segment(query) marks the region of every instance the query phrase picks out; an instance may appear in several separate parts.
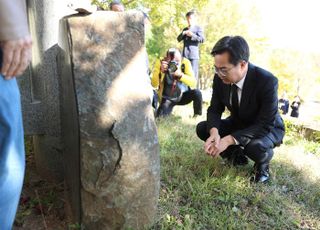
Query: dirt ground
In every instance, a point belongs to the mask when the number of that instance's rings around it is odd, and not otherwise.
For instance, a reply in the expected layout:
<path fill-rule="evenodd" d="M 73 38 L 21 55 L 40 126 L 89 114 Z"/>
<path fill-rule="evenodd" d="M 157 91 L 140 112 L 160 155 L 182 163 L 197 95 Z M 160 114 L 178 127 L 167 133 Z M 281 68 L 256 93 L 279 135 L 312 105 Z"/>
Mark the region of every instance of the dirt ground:
<path fill-rule="evenodd" d="M 35 163 L 33 151 L 28 145 L 28 141 L 27 139 L 26 156 L 26 160 L 27 164 L 24 184 L 19 206 L 14 225 L 13 230 L 29 229 L 35 230 L 50 229 L 54 230 L 67 229 L 74 229 L 72 225 L 68 225 L 65 218 L 64 205 L 64 189 L 63 184 L 57 184 L 43 180 L 37 173 Z"/>

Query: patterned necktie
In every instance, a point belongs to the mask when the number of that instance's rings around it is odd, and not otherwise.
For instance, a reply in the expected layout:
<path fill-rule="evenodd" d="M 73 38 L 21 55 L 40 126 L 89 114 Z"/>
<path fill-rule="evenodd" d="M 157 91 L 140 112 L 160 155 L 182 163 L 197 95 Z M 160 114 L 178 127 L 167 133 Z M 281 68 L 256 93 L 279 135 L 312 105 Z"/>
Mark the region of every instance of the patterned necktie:
<path fill-rule="evenodd" d="M 238 113 L 239 107 L 238 92 L 238 88 L 236 84 L 233 84 L 231 88 L 232 88 L 232 101 L 231 99 L 232 105 L 232 109 L 235 115 L 239 114 Z"/>

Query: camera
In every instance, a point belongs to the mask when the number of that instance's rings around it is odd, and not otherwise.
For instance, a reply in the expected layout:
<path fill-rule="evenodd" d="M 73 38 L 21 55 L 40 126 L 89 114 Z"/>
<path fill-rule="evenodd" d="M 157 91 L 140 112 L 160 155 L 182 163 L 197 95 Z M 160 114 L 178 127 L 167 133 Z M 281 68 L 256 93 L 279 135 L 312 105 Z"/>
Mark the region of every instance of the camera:
<path fill-rule="evenodd" d="M 179 63 L 175 61 L 170 61 L 168 65 L 168 72 L 170 75 L 174 73 L 178 68 Z"/>

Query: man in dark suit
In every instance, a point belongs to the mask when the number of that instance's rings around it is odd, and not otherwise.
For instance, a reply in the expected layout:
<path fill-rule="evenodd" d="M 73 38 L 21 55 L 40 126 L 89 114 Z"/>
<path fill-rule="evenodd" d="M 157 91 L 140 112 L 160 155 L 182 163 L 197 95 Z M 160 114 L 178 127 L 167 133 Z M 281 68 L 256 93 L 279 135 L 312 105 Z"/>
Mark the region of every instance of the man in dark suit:
<path fill-rule="evenodd" d="M 251 179 L 256 182 L 267 182 L 269 179 L 269 163 L 273 155 L 273 148 L 281 144 L 285 132 L 283 122 L 278 111 L 278 99 L 277 95 L 278 85 L 278 80 L 271 73 L 248 62 L 249 60 L 249 48 L 247 42 L 241 36 L 226 36 L 219 40 L 213 48 L 211 54 L 213 55 L 215 63 L 214 65 L 215 73 L 213 84 L 213 90 L 211 102 L 207 112 L 207 121 L 200 122 L 197 126 L 197 134 L 199 138 L 205 141 L 204 148 L 207 154 L 214 157 L 220 156 L 229 160 L 235 165 L 245 164 L 248 163 L 248 157 L 255 162 L 254 167 L 254 175 Z M 220 119 L 226 106 L 231 113 L 227 119 Z"/>
<path fill-rule="evenodd" d="M 204 34 L 202 29 L 200 26 L 196 25 L 196 16 L 194 11 L 191 11 L 186 14 L 187 21 L 188 23 L 188 27 L 184 28 L 182 32 L 179 34 L 177 38 L 178 42 L 179 42 L 183 40 L 184 46 L 182 56 L 190 60 L 194 74 L 195 77 L 197 81 L 197 88 L 199 88 L 198 70 L 199 66 L 199 58 L 200 60 L 199 51 L 199 43 L 203 43 L 204 41 Z"/>

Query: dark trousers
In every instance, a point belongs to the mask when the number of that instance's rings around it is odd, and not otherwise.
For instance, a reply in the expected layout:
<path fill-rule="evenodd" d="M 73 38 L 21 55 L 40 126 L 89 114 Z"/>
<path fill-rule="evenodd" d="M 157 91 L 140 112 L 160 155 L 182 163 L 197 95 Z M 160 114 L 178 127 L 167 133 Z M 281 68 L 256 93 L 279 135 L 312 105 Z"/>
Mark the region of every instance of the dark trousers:
<path fill-rule="evenodd" d="M 153 96 L 152 103 L 152 107 L 156 110 L 158 106 L 158 95 L 156 91 L 154 89 L 153 92 Z"/>
<path fill-rule="evenodd" d="M 199 63 L 199 59 L 189 59 L 191 63 L 195 79 L 196 79 L 197 85 L 197 89 L 199 89 L 199 80 L 198 75 Z"/>
<path fill-rule="evenodd" d="M 258 138 L 252 139 L 246 146 L 234 145 L 229 146 L 225 151 L 220 154 L 221 157 L 228 157 L 237 150 L 242 151 L 240 148 L 243 148 L 243 153 L 256 163 L 268 163 L 271 159 L 273 155 L 273 149 L 275 145 L 268 136 L 263 136 Z M 226 119 L 221 121 L 219 131 L 221 138 L 230 134 L 238 128 L 233 124 L 231 120 Z M 203 121 L 198 124 L 196 128 L 196 132 L 198 136 L 201 140 L 205 141 L 209 138 L 210 134 L 207 130 L 207 121 Z"/>
<path fill-rule="evenodd" d="M 189 104 L 192 100 L 193 102 L 194 115 L 201 115 L 202 113 L 202 95 L 199 89 L 193 89 L 187 91 L 183 93 L 181 100 L 178 102 L 174 102 L 164 98 L 162 98 L 160 105 L 157 111 L 157 117 L 160 116 L 166 116 L 171 114 L 174 106 L 177 105 L 184 105 Z"/>

